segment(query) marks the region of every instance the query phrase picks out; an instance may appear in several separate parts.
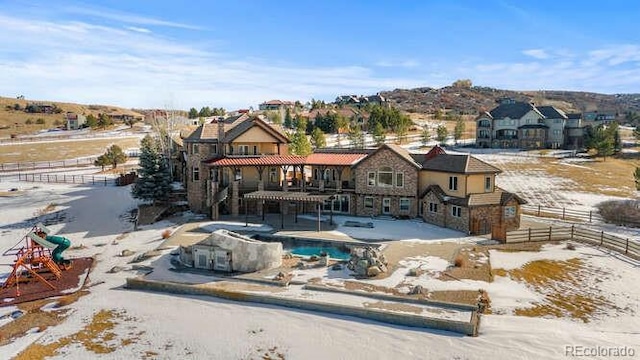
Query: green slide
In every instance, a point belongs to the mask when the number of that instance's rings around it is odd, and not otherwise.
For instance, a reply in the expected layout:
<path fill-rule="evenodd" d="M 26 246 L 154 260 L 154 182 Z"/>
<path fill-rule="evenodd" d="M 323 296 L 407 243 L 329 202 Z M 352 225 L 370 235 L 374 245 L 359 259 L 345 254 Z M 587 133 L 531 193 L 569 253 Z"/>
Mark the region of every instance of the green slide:
<path fill-rule="evenodd" d="M 57 245 L 52 252 L 52 257 L 54 261 L 58 264 L 64 264 L 69 262 L 66 260 L 62 257 L 62 252 L 69 248 L 71 244 L 70 240 L 64 237 L 60 236 L 48 235 L 45 240 L 53 244 Z"/>

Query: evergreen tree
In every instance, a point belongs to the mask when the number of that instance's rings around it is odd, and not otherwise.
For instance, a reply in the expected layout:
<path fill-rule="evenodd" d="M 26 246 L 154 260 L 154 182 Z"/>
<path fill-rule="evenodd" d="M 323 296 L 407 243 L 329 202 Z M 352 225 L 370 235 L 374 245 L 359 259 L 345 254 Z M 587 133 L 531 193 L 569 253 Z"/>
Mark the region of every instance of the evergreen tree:
<path fill-rule="evenodd" d="M 86 126 L 93 128 L 97 127 L 98 123 L 96 118 L 93 114 L 89 114 L 86 118 Z"/>
<path fill-rule="evenodd" d="M 461 139 L 466 127 L 465 123 L 462 117 L 463 116 L 458 115 L 456 118 L 456 124 L 454 130 L 454 139 L 456 142 L 456 144 L 459 139 Z"/>
<path fill-rule="evenodd" d="M 326 146 L 326 142 L 325 135 L 321 129 L 317 127 L 315 127 L 311 133 L 311 144 L 314 149 L 322 148 Z"/>
<path fill-rule="evenodd" d="M 199 113 L 199 116 L 202 117 L 208 117 L 212 116 L 212 114 L 211 110 L 209 106 L 204 106 L 206 107 L 202 107 Z"/>
<path fill-rule="evenodd" d="M 634 174 L 635 182 L 637 190 L 639 190 L 640 192 L 640 167 L 636 167 L 635 173 Z"/>
<path fill-rule="evenodd" d="M 100 113 L 97 122 L 98 127 L 105 128 L 108 126 L 112 125 L 113 123 L 110 117 L 107 115 L 103 113 Z"/>
<path fill-rule="evenodd" d="M 439 125 L 436 130 L 437 134 L 436 138 L 439 143 L 444 143 L 448 135 L 448 131 L 446 127 L 443 125 Z"/>
<path fill-rule="evenodd" d="M 293 135 L 290 146 L 290 153 L 295 155 L 306 156 L 312 152 L 312 147 L 310 142 L 303 130 L 298 129 Z"/>
<path fill-rule="evenodd" d="M 640 140 L 640 125 L 638 125 L 634 131 L 634 133 L 633 133 L 637 140 Z"/>
<path fill-rule="evenodd" d="M 409 126 L 411 122 L 409 118 L 405 116 L 400 116 L 397 121 L 398 122 L 393 125 L 394 130 L 396 134 L 396 140 L 398 144 L 402 144 L 406 138 L 406 136 L 408 132 Z"/>
<path fill-rule="evenodd" d="M 612 131 L 601 125 L 594 130 L 592 138 L 590 142 L 589 147 L 596 150 L 597 156 L 603 157 L 603 160 L 606 161 L 606 157 L 612 155 L 615 150 L 615 138 Z"/>
<path fill-rule="evenodd" d="M 107 149 L 106 153 L 102 155 L 105 159 L 106 163 L 111 165 L 114 170 L 117 166 L 117 165 L 126 162 L 127 157 L 123 151 L 120 147 L 116 145 L 112 145 Z"/>
<path fill-rule="evenodd" d="M 354 148 L 363 148 L 364 146 L 364 135 L 362 131 L 358 125 L 350 127 L 348 134 L 348 137 L 351 143 Z"/>
<path fill-rule="evenodd" d="M 99 166 L 101 167 L 101 171 L 104 171 L 104 167 L 108 165 L 109 165 L 109 163 L 107 158 L 104 154 L 99 156 L 98 157 L 94 162 L 94 166 Z"/>
<path fill-rule="evenodd" d="M 189 111 L 188 118 L 191 119 L 195 119 L 199 117 L 199 113 L 197 109 L 192 107 Z"/>
<path fill-rule="evenodd" d="M 293 126 L 293 119 L 290 111 L 289 108 L 287 108 L 285 114 L 283 125 L 284 127 L 288 128 L 292 128 Z"/>
<path fill-rule="evenodd" d="M 386 139 L 386 135 L 385 130 L 382 125 L 382 124 L 378 122 L 373 128 L 373 133 L 372 131 L 373 138 L 377 146 L 384 144 Z"/>
<path fill-rule="evenodd" d="M 166 200 L 171 189 L 170 184 L 171 180 L 169 170 L 165 159 L 160 153 L 158 143 L 151 136 L 147 135 L 141 142 L 140 167 L 138 174 L 138 179 L 132 189 L 132 197 L 148 201 L 159 201 Z"/>
<path fill-rule="evenodd" d="M 429 143 L 431 139 L 431 135 L 428 126 L 427 128 L 426 124 L 421 133 L 421 140 L 423 145 L 425 146 Z"/>

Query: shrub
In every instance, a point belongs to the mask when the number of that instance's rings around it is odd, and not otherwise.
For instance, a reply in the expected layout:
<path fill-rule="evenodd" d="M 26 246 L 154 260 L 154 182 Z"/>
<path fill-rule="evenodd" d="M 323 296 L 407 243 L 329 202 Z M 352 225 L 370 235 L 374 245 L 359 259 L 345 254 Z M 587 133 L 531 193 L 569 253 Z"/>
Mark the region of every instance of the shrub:
<path fill-rule="evenodd" d="M 43 118 L 39 118 L 36 120 L 36 124 L 42 125 L 45 124 L 45 120 Z"/>
<path fill-rule="evenodd" d="M 171 230 L 167 229 L 163 231 L 161 235 L 162 237 L 162 239 L 168 239 L 171 235 Z"/>
<path fill-rule="evenodd" d="M 609 200 L 601 203 L 597 205 L 601 216 L 606 222 L 621 225 L 636 227 L 640 227 L 640 200 Z"/>
<path fill-rule="evenodd" d="M 459 254 L 455 257 L 454 262 L 454 266 L 460 268 L 465 266 L 466 262 L 466 260 L 463 255 Z"/>
<path fill-rule="evenodd" d="M 575 250 L 576 248 L 574 244 L 570 242 L 567 243 L 565 248 L 568 250 Z"/>

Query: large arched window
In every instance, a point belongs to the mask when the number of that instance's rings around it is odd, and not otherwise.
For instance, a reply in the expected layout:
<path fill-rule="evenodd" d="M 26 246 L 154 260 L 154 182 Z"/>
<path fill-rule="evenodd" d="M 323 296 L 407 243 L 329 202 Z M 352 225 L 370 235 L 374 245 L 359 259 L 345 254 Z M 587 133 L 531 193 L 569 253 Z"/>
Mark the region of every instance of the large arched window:
<path fill-rule="evenodd" d="M 378 171 L 378 186 L 389 186 L 389 187 L 393 186 L 393 171 L 391 167 L 381 167 Z"/>

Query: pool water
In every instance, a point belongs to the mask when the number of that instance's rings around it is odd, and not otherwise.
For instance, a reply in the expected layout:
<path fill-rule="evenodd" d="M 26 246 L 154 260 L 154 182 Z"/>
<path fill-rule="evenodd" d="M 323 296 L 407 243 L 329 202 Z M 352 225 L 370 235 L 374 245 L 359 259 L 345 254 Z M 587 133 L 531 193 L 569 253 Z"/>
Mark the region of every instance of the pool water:
<path fill-rule="evenodd" d="M 327 253 L 330 258 L 341 260 L 349 260 L 350 256 L 350 253 L 340 249 L 333 247 L 311 246 L 297 246 L 289 249 L 292 255 L 306 256 L 310 256 L 314 255 L 319 256 L 323 252 Z"/>

